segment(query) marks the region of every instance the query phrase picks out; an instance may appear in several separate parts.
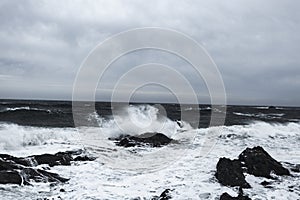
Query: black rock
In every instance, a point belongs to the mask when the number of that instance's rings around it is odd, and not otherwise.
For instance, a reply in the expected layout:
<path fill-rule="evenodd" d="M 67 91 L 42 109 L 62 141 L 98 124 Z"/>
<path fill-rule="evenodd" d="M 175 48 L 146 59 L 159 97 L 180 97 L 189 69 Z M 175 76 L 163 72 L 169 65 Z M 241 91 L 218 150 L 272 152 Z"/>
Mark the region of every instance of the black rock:
<path fill-rule="evenodd" d="M 298 173 L 300 173 L 300 164 L 298 164 L 294 165 L 291 169 L 291 171 Z"/>
<path fill-rule="evenodd" d="M 68 152 L 59 152 L 53 155 L 51 154 L 45 154 L 32 156 L 32 158 L 36 161 L 38 165 L 43 164 L 48 164 L 50 167 L 58 165 L 71 165 L 71 161 L 73 161 L 72 155 Z"/>
<path fill-rule="evenodd" d="M 240 161 L 238 160 L 231 160 L 227 158 L 220 158 L 218 163 L 217 166 L 217 171 L 215 175 L 218 180 L 222 185 L 229 186 L 239 186 L 243 188 L 250 188 L 251 186 L 246 182 L 241 165 Z"/>
<path fill-rule="evenodd" d="M 231 196 L 227 193 L 223 193 L 220 198 L 220 200 L 250 200 L 252 199 L 247 196 L 239 195 L 237 197 L 233 197 Z"/>
<path fill-rule="evenodd" d="M 247 170 L 247 173 L 251 174 L 255 176 L 270 178 L 271 178 L 271 172 L 273 172 L 278 175 L 290 175 L 290 174 L 289 170 L 285 168 L 277 161 L 268 154 L 262 147 L 258 146 L 253 148 L 248 148 L 242 152 L 239 156 L 240 161 Z"/>
<path fill-rule="evenodd" d="M 0 184 L 7 184 L 30 185 L 30 181 L 39 182 L 54 182 L 56 183 L 67 182 L 69 179 L 61 177 L 58 174 L 49 172 L 45 170 L 40 169 L 36 169 L 35 166 L 42 164 L 47 164 L 51 167 L 57 165 L 70 165 L 72 161 L 76 160 L 77 161 L 87 161 L 94 160 L 94 158 L 90 158 L 87 156 L 77 156 L 74 160 L 72 155 L 78 155 L 81 153 L 77 151 L 68 151 L 66 152 L 61 152 L 54 154 L 46 154 L 29 156 L 29 157 L 20 158 L 5 154 L 0 154 Z"/>
<path fill-rule="evenodd" d="M 96 159 L 97 158 L 90 157 L 86 155 L 82 156 L 78 156 L 74 158 L 74 161 L 92 161 Z"/>
<path fill-rule="evenodd" d="M 163 191 L 159 198 L 159 200 L 168 200 L 172 198 L 171 195 L 171 190 L 169 189 L 167 189 Z"/>
<path fill-rule="evenodd" d="M 274 106 L 269 106 L 268 108 L 269 110 L 273 110 L 277 108 Z"/>
<path fill-rule="evenodd" d="M 172 142 L 174 140 L 170 138 L 161 133 L 144 133 L 144 134 L 137 136 L 123 136 L 119 138 L 116 138 L 114 139 L 118 141 L 114 142 L 119 146 L 128 147 L 140 146 L 147 145 L 154 147 L 160 147 L 168 144 Z"/>
<path fill-rule="evenodd" d="M 20 174 L 16 171 L 0 171 L 0 184 L 16 184 L 20 185 L 22 184 L 23 180 Z"/>
<path fill-rule="evenodd" d="M 42 182 L 65 182 L 69 180 L 69 179 L 64 178 L 59 176 L 58 174 L 45 171 L 45 170 L 29 168 L 25 168 L 21 171 L 20 175 L 21 174 L 23 178 L 26 182 L 25 184 L 31 182 L 29 181 Z"/>
<path fill-rule="evenodd" d="M 271 182 L 265 181 L 261 182 L 260 184 L 266 187 L 270 187 L 269 184 L 270 186 Z"/>

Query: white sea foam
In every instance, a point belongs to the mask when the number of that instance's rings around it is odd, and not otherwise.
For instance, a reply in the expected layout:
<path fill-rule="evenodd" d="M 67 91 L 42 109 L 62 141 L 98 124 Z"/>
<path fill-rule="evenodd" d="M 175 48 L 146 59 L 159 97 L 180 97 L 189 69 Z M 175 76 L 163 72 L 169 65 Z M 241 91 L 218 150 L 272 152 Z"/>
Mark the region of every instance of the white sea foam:
<path fill-rule="evenodd" d="M 171 120 L 164 115 L 160 113 L 159 109 L 153 106 L 147 105 L 140 105 L 136 106 L 130 106 L 126 107 L 122 110 L 115 113 L 111 119 L 105 119 L 101 117 L 96 113 L 91 114 L 89 117 L 90 120 L 96 120 L 98 123 L 100 128 L 99 130 L 99 137 L 103 138 L 104 137 L 108 138 L 111 137 L 116 137 L 120 135 L 139 135 L 143 133 L 150 132 L 159 132 L 164 134 L 169 137 L 173 137 L 179 131 L 187 130 L 191 130 L 192 128 L 188 123 L 184 122 L 180 122 L 180 127 L 177 122 Z"/>
<path fill-rule="evenodd" d="M 5 110 L 0 111 L 1 112 L 7 112 L 11 111 L 24 110 L 40 111 L 45 111 L 49 113 L 52 111 L 48 109 L 43 109 L 32 107 L 26 106 L 22 106 L 24 107 L 19 107 L 7 108 L 3 109 Z"/>
<path fill-rule="evenodd" d="M 37 127 L 23 126 L 12 124 L 0 123 L 0 150 L 4 151 L 9 150 L 14 150 L 16 151 L 21 150 L 25 147 L 30 146 L 40 146 L 49 144 L 72 143 L 79 140 L 79 137 L 76 129 L 68 128 L 41 128 Z"/>
<path fill-rule="evenodd" d="M 255 117 L 269 119 L 277 119 L 282 117 L 286 114 L 282 113 L 267 113 L 269 114 L 261 113 L 257 113 L 253 114 L 247 113 L 233 112 L 233 114 L 240 116 Z"/>
<path fill-rule="evenodd" d="M 209 133 L 213 133 L 219 129 L 215 127 L 193 130 L 188 128 L 187 132 L 197 132 L 197 136 L 184 156 L 169 164 L 166 168 L 150 173 L 144 173 L 113 169 L 103 165 L 100 157 L 96 161 L 81 163 L 70 166 L 57 166 L 51 169 L 62 176 L 71 178 L 68 184 L 51 187 L 47 184 L 38 184 L 33 187 L 26 186 L 22 187 L 1 186 L 0 199 L 31 199 L 36 197 L 54 199 L 79 199 L 131 199 L 135 198 L 150 199 L 167 188 L 174 189 L 173 199 L 218 199 L 223 192 L 227 192 L 233 196 L 237 195 L 238 189 L 221 186 L 214 177 L 216 165 L 220 157 L 236 158 L 246 147 L 263 146 L 276 160 L 298 164 L 300 159 L 300 123 L 276 124 L 271 124 L 263 122 L 255 122 L 249 125 L 221 126 L 221 135 L 217 135 L 217 143 L 209 154 L 203 157 L 200 153 Z M 22 152 L 24 148 L 29 149 L 36 154 L 47 151 L 52 152 L 58 151 L 57 147 L 66 148 L 74 142 L 73 149 L 78 144 L 75 139 L 76 129 L 68 128 L 44 128 L 26 127 L 15 125 L 1 124 L 0 131 L 1 150 L 16 148 L 15 152 Z M 267 189 L 258 184 L 266 179 L 247 175 L 246 180 L 254 187 L 243 191 L 253 199 L 281 199 L 290 200 L 299 198 L 300 193 L 296 190 L 292 191 L 287 187 L 292 186 L 299 187 L 300 175 L 292 174 L 295 176 L 281 178 L 273 185 L 273 189 Z M 136 123 L 149 122 L 150 119 L 156 123 L 161 122 L 156 109 L 146 107 L 144 108 L 129 108 L 129 114 Z M 87 132 L 96 134 L 100 130 L 112 133 L 117 128 L 112 120 L 100 121 L 101 128 L 86 128 Z M 169 125 L 165 126 L 166 132 L 172 133 L 179 128 L 175 126 L 176 122 L 168 121 Z M 118 154 L 120 147 L 114 146 L 115 155 L 122 156 L 133 154 L 129 149 L 126 154 Z M 140 130 L 132 130 L 132 134 L 138 134 Z M 126 119 L 120 122 L 126 127 Z M 59 192 L 60 187 L 65 189 L 64 193 Z M 147 126 L 152 131 L 156 130 L 151 127 Z M 34 146 L 28 145 L 34 142 Z M 158 160 L 152 160 L 153 164 Z"/>

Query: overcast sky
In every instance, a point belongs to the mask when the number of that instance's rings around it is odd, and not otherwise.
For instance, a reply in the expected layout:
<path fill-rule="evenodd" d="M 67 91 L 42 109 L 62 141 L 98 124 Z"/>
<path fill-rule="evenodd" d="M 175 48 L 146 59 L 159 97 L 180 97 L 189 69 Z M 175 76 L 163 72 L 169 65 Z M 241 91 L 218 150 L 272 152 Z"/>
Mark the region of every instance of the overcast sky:
<path fill-rule="evenodd" d="M 217 1 L 207 0 L 183 1 L 165 0 L 149 1 L 127 0 L 69 1 L 65 0 L 55 1 L 26 1 L 0 0 L 0 98 L 52 99 L 71 99 L 73 83 L 80 65 L 87 55 L 98 43 L 115 34 L 132 28 L 151 27 L 159 27 L 173 29 L 188 35 L 204 46 L 217 65 L 222 75 L 229 104 L 247 104 L 300 105 L 300 1 L 294 0 L 237 0 Z M 188 78 L 199 97 L 205 104 L 208 100 L 206 87 L 203 81 L 191 77 L 189 65 L 176 56 L 164 52 L 143 50 L 139 52 L 124 56 L 112 64 L 111 71 L 105 79 L 105 83 L 98 88 L 111 89 L 111 83 L 116 81 L 127 70 L 136 65 L 151 62 L 163 63 L 178 69 Z M 148 86 L 136 99 L 146 101 L 172 101 L 172 97 L 168 96 L 166 90 Z M 98 100 L 106 100 L 107 96 L 103 94 L 97 94 Z"/>

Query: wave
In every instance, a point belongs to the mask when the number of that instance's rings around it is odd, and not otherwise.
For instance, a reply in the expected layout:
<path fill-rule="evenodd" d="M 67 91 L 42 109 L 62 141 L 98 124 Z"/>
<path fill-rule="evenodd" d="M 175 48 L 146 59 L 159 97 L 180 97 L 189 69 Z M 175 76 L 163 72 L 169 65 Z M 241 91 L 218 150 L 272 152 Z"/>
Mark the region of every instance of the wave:
<path fill-rule="evenodd" d="M 50 113 L 53 112 L 49 109 L 44 109 L 32 107 L 26 106 L 22 107 L 15 107 L 11 108 L 13 107 L 6 108 L 0 111 L 1 112 L 6 112 L 17 111 L 21 110 L 32 111 L 41 111 Z"/>
<path fill-rule="evenodd" d="M 162 107 L 157 107 L 149 105 L 130 105 L 120 110 L 116 111 L 114 115 L 108 118 L 104 118 L 100 116 L 96 113 L 93 113 L 88 116 L 88 121 L 96 121 L 101 129 L 102 133 L 104 133 L 106 137 L 116 137 L 122 135 L 139 135 L 148 132 L 159 132 L 164 134 L 169 137 L 171 137 L 179 131 L 191 130 L 192 128 L 187 122 L 181 121 L 174 121 L 170 119 L 166 116 L 164 111 Z"/>
<path fill-rule="evenodd" d="M 50 144 L 57 143 L 72 143 L 77 138 L 78 141 L 78 135 L 75 128 L 43 128 L 37 127 L 23 126 L 15 124 L 0 123 L 0 149 L 5 150 L 15 150 L 23 148 L 27 146 L 33 146 Z"/>
<path fill-rule="evenodd" d="M 264 110 L 268 110 L 273 107 L 268 106 L 255 106 L 257 107 L 252 107 L 254 108 Z M 279 107 L 274 107 L 272 108 L 278 110 L 283 110 L 287 108 Z"/>
<path fill-rule="evenodd" d="M 279 119 L 285 115 L 285 113 L 271 113 L 267 114 L 263 113 L 257 113 L 253 114 L 247 113 L 234 112 L 232 113 L 239 116 L 254 117 L 268 119 Z"/>
<path fill-rule="evenodd" d="M 195 110 L 206 111 L 210 111 L 211 109 L 211 107 L 209 106 L 205 107 L 202 107 L 198 108 L 192 107 L 188 107 L 183 110 L 187 111 Z"/>

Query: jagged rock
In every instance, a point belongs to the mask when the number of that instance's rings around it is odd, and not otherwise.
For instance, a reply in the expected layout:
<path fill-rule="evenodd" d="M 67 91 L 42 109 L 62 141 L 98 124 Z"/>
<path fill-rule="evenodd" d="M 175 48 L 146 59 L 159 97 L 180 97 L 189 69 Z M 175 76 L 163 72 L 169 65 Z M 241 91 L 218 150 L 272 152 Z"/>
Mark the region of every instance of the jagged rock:
<path fill-rule="evenodd" d="M 59 152 L 53 155 L 51 154 L 45 154 L 32 156 L 32 158 L 36 161 L 38 165 L 43 164 L 48 164 L 50 167 L 58 165 L 71 165 L 71 161 L 73 161 L 73 159 L 72 155 L 68 152 Z"/>
<path fill-rule="evenodd" d="M 160 147 L 168 144 L 172 142 L 174 140 L 170 138 L 161 133 L 144 133 L 144 134 L 137 136 L 121 136 L 120 138 L 116 138 L 114 139 L 118 141 L 114 142 L 119 146 L 128 147 L 140 146 L 147 145 L 154 147 Z"/>
<path fill-rule="evenodd" d="M 220 183 L 226 186 L 239 186 L 243 188 L 250 188 L 251 186 L 246 182 L 245 177 L 242 170 L 240 161 L 238 160 L 231 160 L 227 158 L 220 158 L 218 164 L 217 163 L 217 168 L 216 177 Z"/>
<path fill-rule="evenodd" d="M 252 199 L 247 196 L 239 195 L 237 197 L 233 197 L 231 196 L 227 193 L 223 193 L 220 198 L 220 200 L 250 200 Z"/>
<path fill-rule="evenodd" d="M 155 196 L 152 198 L 150 199 L 153 200 L 170 200 L 172 198 L 171 193 L 171 191 L 174 191 L 170 189 L 167 189 L 163 191 L 160 196 Z"/>
<path fill-rule="evenodd" d="M 78 156 L 74 158 L 74 161 L 92 161 L 96 159 L 91 157 L 90 157 L 86 155 L 82 156 Z"/>
<path fill-rule="evenodd" d="M 285 168 L 277 161 L 268 154 L 262 147 L 258 146 L 253 148 L 248 148 L 242 152 L 239 156 L 240 161 L 247 170 L 247 173 L 251 174 L 255 176 L 270 178 L 271 178 L 271 172 L 273 172 L 278 175 L 290 175 L 290 174 L 289 170 Z"/>
<path fill-rule="evenodd" d="M 251 200 L 248 196 L 244 196 L 242 187 L 239 188 L 239 193 L 237 197 L 233 197 L 231 196 L 227 193 L 223 193 L 220 198 L 220 200 Z"/>
<path fill-rule="evenodd" d="M 169 189 L 167 189 L 163 191 L 159 198 L 159 200 L 168 200 L 172 198 L 171 195 L 171 190 Z"/>
<path fill-rule="evenodd" d="M 67 182 L 69 179 L 64 178 L 59 176 L 58 174 L 45 171 L 45 170 L 29 168 L 24 168 L 21 172 L 21 174 L 25 181 L 28 183 L 31 181 L 40 182 Z"/>
<path fill-rule="evenodd" d="M 7 184 L 30 185 L 30 181 L 39 182 L 65 182 L 69 180 L 58 175 L 59 174 L 49 172 L 45 170 L 34 168 L 38 165 L 43 164 L 47 164 L 51 167 L 57 165 L 70 165 L 72 161 L 90 161 L 95 159 L 87 156 L 78 156 L 73 159 L 73 155 L 77 155 L 81 154 L 77 151 L 68 151 L 66 152 L 61 152 L 54 154 L 49 154 L 35 155 L 27 157 L 21 158 L 16 157 L 6 154 L 0 154 L 0 184 Z"/>

